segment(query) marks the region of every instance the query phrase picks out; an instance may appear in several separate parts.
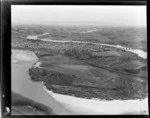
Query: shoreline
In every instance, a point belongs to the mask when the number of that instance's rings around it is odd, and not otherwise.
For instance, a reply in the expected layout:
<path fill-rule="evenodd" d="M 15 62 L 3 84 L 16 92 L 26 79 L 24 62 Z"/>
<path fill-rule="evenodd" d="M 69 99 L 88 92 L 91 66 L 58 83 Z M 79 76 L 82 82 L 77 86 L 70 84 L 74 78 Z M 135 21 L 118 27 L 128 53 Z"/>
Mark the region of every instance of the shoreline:
<path fill-rule="evenodd" d="M 77 98 L 78 100 L 78 97 L 69 96 L 69 95 L 58 94 L 48 90 L 49 89 L 44 88 L 45 86 L 43 88 L 46 93 L 47 93 L 51 96 L 58 102 L 63 105 L 66 109 L 74 109 L 72 110 L 78 109 L 73 106 L 67 103 L 64 103 L 69 101 L 69 100 L 66 99 L 71 98 L 70 99 L 70 100 L 72 103 L 81 105 L 82 102 L 80 103 L 76 102 L 76 99 L 78 102 Z M 93 112 L 95 111 L 91 108 L 92 109 L 92 113 L 97 114 L 109 114 L 105 112 L 109 111 L 108 110 L 108 106 L 110 107 L 111 106 L 112 108 L 110 110 L 115 108 L 112 107 L 111 102 L 110 105 L 108 105 L 106 109 L 104 110 L 107 110 L 103 112 L 97 111 L 99 112 Z M 146 113 L 144 113 L 137 108 L 138 104 L 135 109 L 136 110 L 132 112 L 136 112 L 135 115 L 137 112 L 135 111 L 138 111 L 138 115 L 139 114 L 148 114 L 148 110 L 146 107 Z M 148 100 L 147 99 L 149 98 L 146 98 L 142 100 L 139 100 L 139 104 L 142 104 L 143 100 L 145 103 L 147 102 L 146 106 L 148 104 Z M 66 98 L 65 102 L 63 103 L 61 103 L 62 97 L 65 98 Z M 38 61 L 33 64 L 33 68 L 39 61 L 39 58 L 37 57 Z M 85 101 L 88 99 L 80 98 L 79 98 L 81 101 Z M 125 109 L 129 112 L 131 112 L 131 108 L 130 110 L 128 109 L 133 107 L 130 107 Z M 117 112 L 119 111 L 115 111 L 115 113 L 113 110 L 113 114 L 116 114 L 114 113 L 118 114 Z M 99 100 L 94 99 L 96 100 L 92 99 L 92 101 L 96 101 L 96 102 Z M 103 104 L 102 102 L 107 102 L 105 101 L 99 101 L 100 102 L 102 103 L 99 104 Z M 118 104 L 119 100 L 117 101 L 116 99 L 117 104 L 116 102 L 115 105 Z M 94 109 L 96 110 L 99 110 L 99 106 L 98 108 Z M 87 112 L 91 114 L 88 109 L 86 112 L 89 111 Z M 94 106 L 98 103 L 92 105 L 92 106 L 96 107 Z M 37 56 L 34 52 L 32 51 L 30 52 L 32 52 Z M 82 109 L 82 106 L 80 110 L 82 111 L 83 107 Z M 100 108 L 102 111 L 103 109 L 104 108 Z M 26 50 L 27 49 L 23 49 L 21 50 Z M 138 100 L 135 100 L 136 103 Z M 119 106 L 123 106 L 122 104 Z M 74 101 L 74 102 L 71 101 L 75 100 Z M 87 107 L 89 107 L 88 104 Z M 78 106 L 79 108 L 81 107 L 79 106 Z M 89 103 L 89 98 L 88 101 Z M 111 101 L 107 101 L 108 102 L 109 102 Z M 18 49 L 20 50 L 22 49 Z M 126 104 L 125 102 L 124 104 Z M 119 109 L 121 109 L 120 107 Z M 122 111 L 124 111 L 123 109 Z M 75 110 L 74 112 L 76 112 Z"/>
<path fill-rule="evenodd" d="M 98 43 L 94 42 L 80 41 L 74 41 L 70 40 L 72 41 L 65 40 L 67 41 L 63 40 L 56 40 L 52 39 L 54 40 L 45 38 L 39 39 L 38 38 L 38 37 L 49 34 L 49 33 L 46 32 L 40 35 L 28 35 L 26 38 L 29 40 L 38 40 L 48 42 L 60 42 L 65 43 L 69 42 L 76 43 L 80 43 L 91 44 L 89 43 L 96 45 L 106 46 L 113 47 L 123 50 L 133 53 L 137 54 L 138 56 L 144 59 L 147 59 L 147 52 L 140 49 L 134 49 L 120 45 L 109 44 L 105 43 Z M 94 30 L 89 30 L 92 31 L 96 31 Z"/>
<path fill-rule="evenodd" d="M 49 42 L 53 42 L 66 43 L 70 43 L 68 42 L 73 43 L 79 43 L 92 44 L 96 45 L 105 46 L 113 47 L 123 50 L 136 54 L 140 57 L 144 59 L 147 59 L 147 52 L 140 49 L 134 49 L 120 45 L 109 44 L 105 43 L 97 43 L 93 42 L 81 41 L 74 41 L 70 40 L 72 41 L 65 40 L 67 41 L 63 40 L 55 40 L 44 38 L 40 39 L 39 38 L 40 41 Z M 33 35 L 33 39 L 27 36 L 27 39 L 30 40 L 38 40 L 38 38 L 40 36 L 48 34 L 47 32 L 45 33 L 41 34 L 43 35 Z M 31 36 L 32 38 L 32 35 Z"/>
<path fill-rule="evenodd" d="M 40 102 L 39 103 L 47 106 L 52 109 L 55 114 L 58 115 L 73 115 L 71 114 L 75 115 L 76 114 L 66 109 L 59 103 L 53 99 L 52 98 L 49 94 L 44 91 L 42 87 L 43 87 L 41 82 L 33 82 L 32 80 L 30 78 L 30 81 L 32 81 L 32 82 L 29 86 L 30 87 L 32 83 L 33 84 L 34 86 L 35 84 L 35 88 L 33 88 L 33 90 L 31 90 L 32 91 L 36 92 L 35 89 L 36 88 L 41 91 L 42 89 L 42 93 L 38 93 L 41 95 L 42 95 L 42 97 L 39 96 L 39 98 L 34 97 L 39 95 L 37 94 L 35 93 L 35 95 L 36 96 L 29 96 L 25 93 L 21 93 L 17 91 L 14 90 L 16 89 L 11 89 L 13 90 L 21 95 L 26 97 L 30 99 L 32 99 L 36 102 Z M 18 51 L 19 53 L 19 51 L 24 53 L 24 51 L 29 51 L 30 53 L 30 50 L 14 49 L 11 50 Z M 36 55 L 34 56 L 36 60 L 34 64 L 34 61 L 30 67 L 34 66 L 35 63 L 38 62 L 38 58 L 39 59 Z M 23 88 L 25 87 L 21 88 L 24 89 L 26 91 L 30 91 L 30 90 L 29 89 L 29 88 Z M 14 57 L 15 59 L 15 55 L 13 55 L 12 59 L 12 61 Z M 32 50 L 31 52 L 35 54 Z M 32 62 L 27 61 L 28 64 L 28 62 L 30 63 Z M 31 94 L 33 93 L 29 93 L 27 94 Z M 43 95 L 44 96 L 46 97 L 43 98 Z M 24 60 L 19 60 L 22 61 Z M 24 62 L 26 62 L 25 60 Z M 28 81 L 27 79 L 26 81 Z M 42 99 L 40 99 L 41 97 Z M 13 65 L 13 62 L 12 63 Z M 41 87 L 38 87 L 39 86 Z"/>
<path fill-rule="evenodd" d="M 129 114 L 134 113 L 132 114 L 148 115 L 148 98 L 147 98 L 140 100 L 141 99 L 133 100 L 113 100 L 109 101 L 105 100 L 91 99 L 81 98 L 67 95 L 59 94 L 53 92 L 47 89 L 46 86 L 43 86 L 44 91 L 45 91 L 55 99 L 55 100 L 63 105 L 68 109 L 73 110 L 71 111 L 77 112 L 77 111 L 81 113 L 81 114 L 96 115 L 108 115 L 125 114 Z"/>

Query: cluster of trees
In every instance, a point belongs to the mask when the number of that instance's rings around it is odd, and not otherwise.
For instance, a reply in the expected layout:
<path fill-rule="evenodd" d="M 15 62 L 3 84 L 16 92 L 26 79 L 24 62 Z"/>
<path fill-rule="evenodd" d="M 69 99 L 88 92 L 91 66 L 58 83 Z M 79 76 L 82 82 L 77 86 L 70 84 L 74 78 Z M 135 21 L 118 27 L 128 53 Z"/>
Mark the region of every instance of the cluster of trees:
<path fill-rule="evenodd" d="M 92 53 L 87 49 L 77 50 L 79 49 L 73 48 L 69 50 L 66 50 L 64 53 L 65 56 L 73 57 L 79 59 L 86 59 L 90 57 L 92 57 Z"/>

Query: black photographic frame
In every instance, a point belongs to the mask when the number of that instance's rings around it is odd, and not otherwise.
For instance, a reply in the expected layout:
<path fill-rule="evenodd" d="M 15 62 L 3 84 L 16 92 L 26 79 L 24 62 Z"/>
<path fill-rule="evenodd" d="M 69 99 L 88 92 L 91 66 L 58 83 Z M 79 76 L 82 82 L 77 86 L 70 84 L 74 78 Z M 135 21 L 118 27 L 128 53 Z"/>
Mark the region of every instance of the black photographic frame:
<path fill-rule="evenodd" d="M 2 72 L 1 77 L 1 92 L 2 110 L 2 117 L 36 117 L 57 117 L 55 116 L 11 116 L 11 113 L 4 115 L 5 113 L 5 108 L 7 107 L 11 108 L 11 5 L 147 5 L 147 2 L 145 1 L 133 1 L 127 0 L 129 1 L 119 1 L 111 0 L 113 1 L 95 0 L 76 0 L 72 1 L 66 0 L 60 0 L 56 1 L 52 0 L 40 0 L 42 1 L 34 0 L 21 0 L 23 1 L 17 0 L 8 0 L 0 2 L 2 3 L 2 8 L 1 27 L 2 25 L 1 32 L 2 36 L 1 43 L 1 60 L 1 67 Z M 121 116 L 97 116 L 100 117 L 123 117 Z M 136 115 L 138 116 L 131 116 L 134 117 L 148 117 L 146 116 L 140 116 Z M 122 116 L 125 117 L 129 117 L 127 116 Z"/>

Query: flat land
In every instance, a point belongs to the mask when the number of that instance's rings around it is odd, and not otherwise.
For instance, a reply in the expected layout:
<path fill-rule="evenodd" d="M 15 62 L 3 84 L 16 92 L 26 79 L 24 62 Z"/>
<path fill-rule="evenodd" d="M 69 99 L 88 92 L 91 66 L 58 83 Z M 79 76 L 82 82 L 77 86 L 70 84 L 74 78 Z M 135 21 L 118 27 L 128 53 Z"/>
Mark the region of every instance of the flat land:
<path fill-rule="evenodd" d="M 38 38 L 45 38 L 55 40 L 84 41 L 100 43 L 105 43 L 119 45 L 137 49 L 147 50 L 147 45 L 146 28 L 126 28 L 118 27 L 120 28 L 108 27 L 84 27 L 46 26 L 17 26 L 12 29 L 12 48 L 23 49 L 27 49 L 33 51 L 37 56 L 42 64 L 40 66 L 43 68 L 32 68 L 28 71 L 33 81 L 43 81 L 45 85 L 48 89 L 53 91 L 57 93 L 71 95 L 83 98 L 96 98 L 108 100 L 120 99 L 124 100 L 133 99 L 142 99 L 147 97 L 148 91 L 147 63 L 147 59 L 143 59 L 137 56 L 136 54 L 112 47 L 96 45 L 91 43 L 87 44 L 83 43 L 77 43 L 69 42 L 65 43 L 61 42 L 46 42 L 38 40 L 29 40 L 25 38 L 29 35 L 39 35 L 46 32 L 49 33 Z M 89 33 L 88 31 L 93 29 L 93 28 L 97 29 Z"/>

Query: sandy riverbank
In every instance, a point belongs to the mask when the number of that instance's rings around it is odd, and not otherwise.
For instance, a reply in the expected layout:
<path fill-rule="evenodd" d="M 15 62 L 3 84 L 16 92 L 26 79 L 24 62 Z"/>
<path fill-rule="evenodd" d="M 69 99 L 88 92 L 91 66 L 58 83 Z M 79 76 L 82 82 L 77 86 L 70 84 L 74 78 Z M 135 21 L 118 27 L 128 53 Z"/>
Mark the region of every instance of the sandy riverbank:
<path fill-rule="evenodd" d="M 38 59 L 34 53 L 30 51 L 26 50 L 12 50 L 12 57 L 11 74 L 11 83 L 12 91 L 13 91 L 25 97 L 33 100 L 49 107 L 58 115 L 72 115 L 76 114 L 72 112 L 68 110 L 67 110 L 60 104 L 55 101 L 48 93 L 43 90 L 41 82 L 33 82 L 28 74 L 28 70 L 38 61 Z"/>
<path fill-rule="evenodd" d="M 16 59 L 26 61 L 33 61 L 34 59 L 33 55 L 30 53 L 22 52 L 20 53 L 15 56 Z"/>
<path fill-rule="evenodd" d="M 56 101 L 61 103 L 66 108 L 72 111 L 76 112 L 80 114 L 93 115 L 107 115 L 130 114 L 148 114 L 148 98 L 146 98 L 142 100 L 114 100 L 110 101 L 91 99 L 86 99 L 72 96 L 59 94 L 53 92 L 46 89 L 46 87 L 43 87 L 44 90 L 53 97 Z"/>

